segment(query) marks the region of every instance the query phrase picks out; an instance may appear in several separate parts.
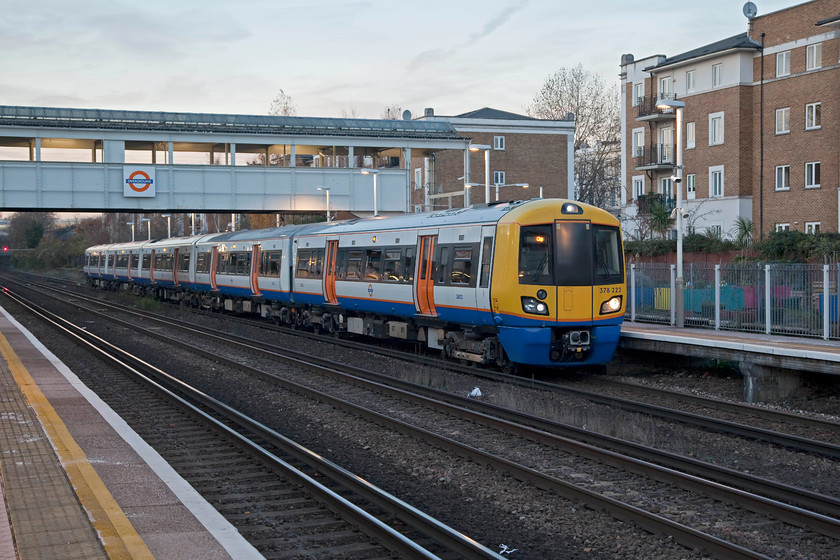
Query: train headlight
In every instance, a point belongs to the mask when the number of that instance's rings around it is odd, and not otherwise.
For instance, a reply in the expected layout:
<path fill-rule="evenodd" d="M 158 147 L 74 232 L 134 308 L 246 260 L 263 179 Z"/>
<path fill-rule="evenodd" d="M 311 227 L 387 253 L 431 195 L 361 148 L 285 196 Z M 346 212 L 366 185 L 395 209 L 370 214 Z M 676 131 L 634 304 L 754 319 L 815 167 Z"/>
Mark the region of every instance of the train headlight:
<path fill-rule="evenodd" d="M 618 312 L 620 310 L 622 303 L 622 296 L 615 296 L 602 303 L 600 310 L 600 314 L 606 314 Z"/>
<path fill-rule="evenodd" d="M 540 315 L 548 315 L 549 313 L 548 307 L 546 303 L 538 300 L 537 298 L 523 296 L 521 299 L 522 303 L 522 308 L 525 313 Z"/>

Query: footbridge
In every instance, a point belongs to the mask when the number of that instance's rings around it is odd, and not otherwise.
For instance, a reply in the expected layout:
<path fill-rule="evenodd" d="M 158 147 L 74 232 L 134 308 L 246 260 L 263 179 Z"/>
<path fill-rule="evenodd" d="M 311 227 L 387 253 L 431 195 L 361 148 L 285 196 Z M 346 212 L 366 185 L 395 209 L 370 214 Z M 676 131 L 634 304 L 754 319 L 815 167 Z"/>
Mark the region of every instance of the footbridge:
<path fill-rule="evenodd" d="M 459 136 L 449 122 L 238 115 L 0 106 L 0 207 L 4 210 L 84 211 L 209 212 L 346 211 L 362 214 L 411 211 L 414 168 L 423 166 L 428 170 L 437 150 L 458 150 L 467 152 L 469 139 Z"/>

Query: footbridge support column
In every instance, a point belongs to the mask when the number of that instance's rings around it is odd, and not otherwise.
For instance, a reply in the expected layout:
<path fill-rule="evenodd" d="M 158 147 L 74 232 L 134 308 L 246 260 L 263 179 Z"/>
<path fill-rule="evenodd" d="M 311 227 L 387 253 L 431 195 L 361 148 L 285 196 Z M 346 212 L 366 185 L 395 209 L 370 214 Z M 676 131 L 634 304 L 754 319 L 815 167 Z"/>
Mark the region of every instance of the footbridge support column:
<path fill-rule="evenodd" d="M 778 401 L 789 397 L 802 396 L 805 392 L 802 383 L 802 374 L 798 371 L 773 366 L 757 364 L 749 361 L 741 361 L 738 365 L 744 380 L 744 400 L 749 403 Z"/>

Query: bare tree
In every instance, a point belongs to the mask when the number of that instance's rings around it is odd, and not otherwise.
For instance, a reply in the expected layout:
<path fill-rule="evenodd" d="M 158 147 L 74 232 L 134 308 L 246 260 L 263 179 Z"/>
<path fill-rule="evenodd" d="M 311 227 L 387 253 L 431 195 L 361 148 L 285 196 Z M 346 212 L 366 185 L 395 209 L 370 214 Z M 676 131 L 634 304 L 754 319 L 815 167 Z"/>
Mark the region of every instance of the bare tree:
<path fill-rule="evenodd" d="M 271 104 L 269 110 L 269 115 L 278 116 L 293 116 L 297 113 L 291 97 L 285 93 L 283 89 L 280 89 Z"/>
<path fill-rule="evenodd" d="M 381 115 L 382 120 L 383 119 L 398 120 L 402 118 L 402 108 L 397 104 L 393 104 L 385 107 Z"/>
<path fill-rule="evenodd" d="M 617 203 L 616 197 L 620 184 L 620 150 L 619 145 L 620 123 L 620 106 L 617 86 L 608 86 L 602 77 L 586 70 L 580 64 L 573 68 L 562 68 L 549 76 L 527 109 L 528 115 L 546 119 L 561 120 L 572 114 L 575 120 L 575 134 L 574 138 L 575 160 L 576 195 L 579 200 L 607 209 Z"/>
<path fill-rule="evenodd" d="M 342 108 L 342 118 L 350 118 L 352 119 L 359 118 L 359 112 L 357 108 L 351 105 L 346 107 Z"/>

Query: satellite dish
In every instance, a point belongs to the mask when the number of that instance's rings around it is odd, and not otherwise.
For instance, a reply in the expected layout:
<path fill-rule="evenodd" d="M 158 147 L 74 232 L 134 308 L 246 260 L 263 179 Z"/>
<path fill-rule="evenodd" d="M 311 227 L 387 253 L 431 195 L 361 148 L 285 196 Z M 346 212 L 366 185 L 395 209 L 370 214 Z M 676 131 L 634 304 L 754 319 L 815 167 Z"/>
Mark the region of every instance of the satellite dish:
<path fill-rule="evenodd" d="M 402 114 L 402 119 L 406 121 L 407 121 L 411 120 L 412 116 L 410 110 L 404 110 Z"/>
<path fill-rule="evenodd" d="M 753 2 L 749 1 L 744 4 L 743 8 L 743 12 L 744 16 L 750 19 L 754 18 L 757 13 L 757 7 Z"/>

